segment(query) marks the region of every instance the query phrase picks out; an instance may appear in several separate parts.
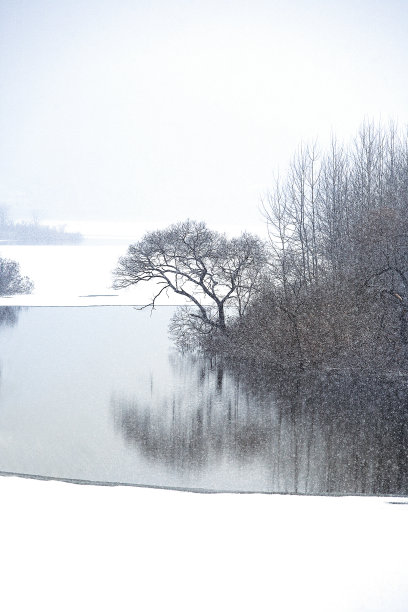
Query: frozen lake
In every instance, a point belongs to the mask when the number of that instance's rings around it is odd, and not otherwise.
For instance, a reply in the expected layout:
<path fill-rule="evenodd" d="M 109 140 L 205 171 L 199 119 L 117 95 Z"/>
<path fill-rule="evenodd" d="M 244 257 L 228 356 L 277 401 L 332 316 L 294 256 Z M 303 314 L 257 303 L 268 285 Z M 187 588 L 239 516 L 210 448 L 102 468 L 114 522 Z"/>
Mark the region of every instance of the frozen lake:
<path fill-rule="evenodd" d="M 351 377 L 330 377 L 325 379 L 284 381 L 248 372 L 240 372 L 203 359 L 180 355 L 173 350 L 167 337 L 167 328 L 173 307 L 158 307 L 151 316 L 150 310 L 139 311 L 131 307 L 3 307 L 0 311 L 0 471 L 73 479 L 210 490 L 282 492 L 316 494 L 337 494 L 408 495 L 408 395 L 406 389 L 372 379 L 361 381 Z"/>

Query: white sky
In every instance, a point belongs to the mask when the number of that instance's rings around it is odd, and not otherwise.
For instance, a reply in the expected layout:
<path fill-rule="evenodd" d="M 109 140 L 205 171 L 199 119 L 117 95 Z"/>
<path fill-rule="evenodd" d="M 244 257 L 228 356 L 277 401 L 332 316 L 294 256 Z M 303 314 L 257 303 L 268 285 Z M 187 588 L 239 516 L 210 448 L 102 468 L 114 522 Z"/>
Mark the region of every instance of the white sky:
<path fill-rule="evenodd" d="M 43 219 L 121 221 L 160 226 L 189 217 L 204 220 L 212 227 L 226 227 L 231 223 L 244 230 L 263 222 L 258 209 L 261 196 L 273 183 L 274 174 L 284 168 L 300 141 L 326 140 L 332 131 L 347 139 L 365 118 L 408 123 L 408 3 L 404 0 L 340 0 L 250 1 L 230 0 L 0 0 L 0 202 L 10 204 L 13 216 L 29 216 L 34 209 Z"/>

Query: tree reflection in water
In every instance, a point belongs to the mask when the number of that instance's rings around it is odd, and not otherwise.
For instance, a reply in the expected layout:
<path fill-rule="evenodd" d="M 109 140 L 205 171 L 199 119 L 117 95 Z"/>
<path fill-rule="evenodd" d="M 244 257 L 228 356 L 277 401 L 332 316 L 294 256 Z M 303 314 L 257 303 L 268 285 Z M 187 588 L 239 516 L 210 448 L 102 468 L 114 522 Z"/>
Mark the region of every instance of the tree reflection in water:
<path fill-rule="evenodd" d="M 23 307 L 15 306 L 0 306 L 0 327 L 13 327 L 17 325 L 19 317 L 20 312 Z M 0 373 L 1 375 L 1 368 Z M 1 351 L 0 354 L 1 357 Z"/>
<path fill-rule="evenodd" d="M 334 373 L 311 377 L 285 377 L 269 372 L 253 371 L 213 364 L 202 358 L 172 355 L 174 383 L 171 389 L 158 391 L 152 381 L 150 402 L 140 402 L 135 398 L 114 397 L 112 401 L 116 428 L 121 432 L 127 444 L 135 448 L 161 469 L 171 469 L 181 474 L 197 474 L 204 470 L 216 472 L 218 466 L 228 464 L 231 469 L 231 483 L 234 471 L 241 471 L 253 466 L 263 475 L 264 491 L 318 494 L 380 494 L 406 495 L 408 491 L 408 387 L 403 384 L 379 379 L 372 375 L 338 374 Z"/>
<path fill-rule="evenodd" d="M 15 306 L 0 306 L 0 327 L 4 326 L 11 327 L 15 326 L 17 324 L 20 312 L 23 307 Z"/>

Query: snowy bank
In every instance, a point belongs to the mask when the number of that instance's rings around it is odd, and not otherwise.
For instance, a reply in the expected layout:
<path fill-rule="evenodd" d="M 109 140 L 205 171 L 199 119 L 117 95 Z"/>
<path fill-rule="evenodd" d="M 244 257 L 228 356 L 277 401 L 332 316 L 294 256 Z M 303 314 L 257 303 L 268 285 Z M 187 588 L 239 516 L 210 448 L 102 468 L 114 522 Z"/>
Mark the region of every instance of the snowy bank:
<path fill-rule="evenodd" d="M 97 487 L 3 477 L 0 481 L 2 502 L 0 508 L 2 553 L 0 557 L 3 609 L 12 612 L 25 610 L 47 612 L 119 610 L 223 611 L 260 610 L 328 612 L 406 612 L 408 605 L 408 499 L 376 498 L 337 498 L 219 494 L 207 495 L 125 487 Z"/>
<path fill-rule="evenodd" d="M 110 244 L 88 243 L 79 245 L 53 245 L 41 246 L 3 245 L 0 249 L 0 256 L 18 262 L 23 276 L 27 276 L 34 282 L 34 292 L 29 295 L 18 295 L 10 297 L 0 297 L 0 306 L 77 306 L 100 305 L 138 305 L 150 303 L 155 291 L 155 283 L 150 283 L 120 291 L 112 289 L 112 272 L 117 264 L 119 257 L 126 254 L 127 244 Z M 182 304 L 186 302 L 173 294 L 170 300 L 164 293 L 157 304 Z"/>

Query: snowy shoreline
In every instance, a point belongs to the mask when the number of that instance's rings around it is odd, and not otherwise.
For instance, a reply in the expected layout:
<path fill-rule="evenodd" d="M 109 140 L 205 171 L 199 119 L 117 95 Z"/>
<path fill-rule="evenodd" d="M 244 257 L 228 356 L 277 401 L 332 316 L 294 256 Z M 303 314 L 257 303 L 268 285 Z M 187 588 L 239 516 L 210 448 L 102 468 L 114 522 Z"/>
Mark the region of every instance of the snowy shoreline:
<path fill-rule="evenodd" d="M 408 496 L 395 494 L 383 494 L 379 496 L 371 494 L 343 493 L 336 492 L 322 493 L 310 493 L 285 491 L 251 490 L 227 489 L 215 489 L 196 487 L 182 487 L 167 485 L 160 485 L 144 483 L 135 483 L 123 481 L 107 481 L 91 480 L 76 478 L 69 478 L 54 476 L 13 472 L 0 471 L 0 477 L 11 478 L 15 477 L 23 479 L 44 481 L 49 482 L 57 482 L 83 486 L 115 488 L 116 487 L 126 487 L 142 489 L 155 489 L 163 491 L 200 494 L 205 495 L 209 494 L 222 495 L 228 494 L 237 495 L 287 496 L 305 498 L 303 497 L 324 498 L 373 498 L 391 503 L 408 504 Z"/>
<path fill-rule="evenodd" d="M 273 495 L 202 495 L 129 487 L 82 487 L 10 477 L 1 479 L 2 501 L 0 513 L 2 596 L 7 612 L 89 610 L 159 610 L 190 611 L 194 601 L 194 610 L 262 610 L 330 612 L 405 612 L 408 600 L 408 536 L 406 528 L 407 507 L 382 498 L 325 498 Z"/>

